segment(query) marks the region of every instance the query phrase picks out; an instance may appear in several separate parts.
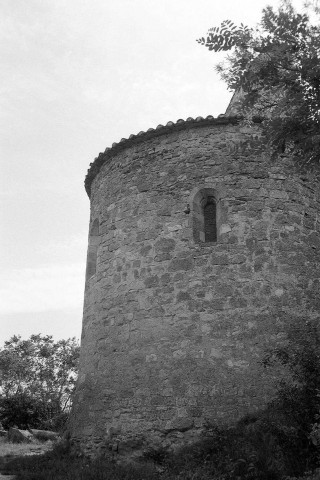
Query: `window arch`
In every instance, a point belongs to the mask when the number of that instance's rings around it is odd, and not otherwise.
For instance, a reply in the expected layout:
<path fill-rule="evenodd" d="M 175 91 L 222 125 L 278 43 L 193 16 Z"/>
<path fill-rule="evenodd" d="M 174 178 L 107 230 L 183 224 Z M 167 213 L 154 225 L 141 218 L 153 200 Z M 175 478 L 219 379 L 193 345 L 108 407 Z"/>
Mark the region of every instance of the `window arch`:
<path fill-rule="evenodd" d="M 215 188 L 209 187 L 205 187 L 201 188 L 198 188 L 193 191 L 193 195 L 191 195 L 191 219 L 193 234 L 193 238 L 196 243 L 213 243 L 217 242 L 218 236 L 218 226 L 220 218 L 219 203 L 219 197 Z"/>
<path fill-rule="evenodd" d="M 87 257 L 86 276 L 86 281 L 90 278 L 96 273 L 98 248 L 100 243 L 99 220 L 96 218 L 93 222 L 90 228 L 89 236 L 88 249 Z"/>

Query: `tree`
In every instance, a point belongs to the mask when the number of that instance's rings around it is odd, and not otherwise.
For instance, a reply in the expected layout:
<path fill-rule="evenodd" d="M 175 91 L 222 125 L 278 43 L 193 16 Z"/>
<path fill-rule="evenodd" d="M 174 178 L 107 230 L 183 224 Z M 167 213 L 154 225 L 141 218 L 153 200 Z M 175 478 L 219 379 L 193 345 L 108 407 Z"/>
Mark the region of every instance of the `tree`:
<path fill-rule="evenodd" d="M 202 45 L 215 52 L 226 51 L 230 52 L 225 62 L 218 64 L 216 68 L 230 90 L 241 92 L 240 99 L 241 113 L 249 123 L 253 118 L 260 119 L 265 137 L 274 153 L 288 151 L 304 164 L 319 163 L 320 151 L 320 25 L 312 25 L 307 14 L 296 13 L 289 0 L 285 1 L 276 13 L 270 5 L 263 10 L 261 22 L 255 30 L 244 25 L 236 26 L 228 19 L 219 26 L 210 29 L 207 36 L 196 40 Z M 319 15 L 319 9 L 315 6 L 314 11 Z"/>
<path fill-rule="evenodd" d="M 300 466 L 305 462 L 311 467 L 319 466 L 320 461 L 320 333 L 319 317 L 298 322 L 295 318 L 289 322 L 285 342 L 266 352 L 263 361 L 264 367 L 271 367 L 277 364 L 284 367 L 286 374 L 279 382 L 275 399 L 268 406 L 274 417 L 276 411 L 280 412 L 282 417 L 277 423 L 276 430 L 281 433 L 283 443 L 289 445 L 292 457 L 294 457 Z"/>
<path fill-rule="evenodd" d="M 52 336 L 33 335 L 27 340 L 22 340 L 20 336 L 14 336 L 4 344 L 4 348 L 0 350 L 0 421 L 7 427 L 16 424 L 21 427 L 53 427 L 56 420 L 68 412 L 71 404 L 71 395 L 74 389 L 76 378 L 79 353 L 79 347 L 74 337 L 54 342 Z"/>

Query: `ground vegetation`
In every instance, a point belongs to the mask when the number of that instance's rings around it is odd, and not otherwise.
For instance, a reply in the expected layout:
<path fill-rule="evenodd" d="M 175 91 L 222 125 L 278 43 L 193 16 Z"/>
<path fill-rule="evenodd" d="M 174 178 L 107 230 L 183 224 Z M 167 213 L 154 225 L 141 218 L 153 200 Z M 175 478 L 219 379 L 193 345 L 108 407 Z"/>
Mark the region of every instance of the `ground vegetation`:
<path fill-rule="evenodd" d="M 276 348 L 266 351 L 262 362 L 266 369 L 282 367 L 284 374 L 283 379 L 278 381 L 276 394 L 264 410 L 252 412 L 244 417 L 236 425 L 217 426 L 208 424 L 199 442 L 174 452 L 165 448 L 155 449 L 147 449 L 138 463 L 124 463 L 118 455 L 107 451 L 107 455 L 91 460 L 75 455 L 70 449 L 70 445 L 67 440 L 45 455 L 12 459 L 3 466 L 3 471 L 17 475 L 17 480 L 69 479 L 104 480 L 226 480 L 318 480 L 320 476 L 320 335 L 319 317 L 312 320 L 288 320 L 286 334 Z"/>

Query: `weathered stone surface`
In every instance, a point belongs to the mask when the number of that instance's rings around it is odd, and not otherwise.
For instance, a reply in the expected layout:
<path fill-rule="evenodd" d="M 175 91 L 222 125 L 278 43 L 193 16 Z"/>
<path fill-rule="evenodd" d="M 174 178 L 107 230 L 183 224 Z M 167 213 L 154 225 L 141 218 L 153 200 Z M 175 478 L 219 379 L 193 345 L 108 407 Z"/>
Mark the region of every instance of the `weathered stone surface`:
<path fill-rule="evenodd" d="M 194 425 L 194 421 L 193 418 L 184 417 L 180 417 L 168 422 L 167 423 L 164 428 L 164 431 L 168 433 L 169 432 L 177 430 L 177 431 L 184 432 L 191 429 Z"/>
<path fill-rule="evenodd" d="M 21 430 L 13 427 L 8 430 L 8 440 L 14 443 L 29 443 L 33 441 L 34 439 L 32 433 L 27 430 Z"/>
<path fill-rule="evenodd" d="M 70 426 L 72 440 L 88 450 L 96 450 L 109 444 L 136 447 L 151 439 L 163 445 L 196 437 L 207 422 L 230 422 L 263 406 L 273 393 L 273 380 L 259 362 L 265 349 L 274 346 L 284 338 L 288 318 L 300 321 L 319 310 L 319 232 L 320 191 L 316 171 L 312 176 L 297 170 L 292 160 L 284 156 L 276 162 L 258 148 L 249 148 L 252 131 L 246 127 L 230 123 L 220 124 L 190 121 L 180 125 L 160 128 L 156 137 L 153 132 L 107 151 L 107 160 L 90 168 L 91 225 L 98 218 L 99 234 L 95 274 L 86 281 L 79 379 Z M 214 191 L 217 204 L 217 242 L 205 243 L 200 235 L 194 236 L 194 228 L 201 228 L 194 205 L 199 191 Z M 113 432 L 111 441 L 108 432 Z"/>
<path fill-rule="evenodd" d="M 34 437 L 35 438 L 41 441 L 45 441 L 52 440 L 54 441 L 58 439 L 59 438 L 59 434 L 57 432 L 44 430 L 34 429 L 29 429 L 30 432 Z"/>

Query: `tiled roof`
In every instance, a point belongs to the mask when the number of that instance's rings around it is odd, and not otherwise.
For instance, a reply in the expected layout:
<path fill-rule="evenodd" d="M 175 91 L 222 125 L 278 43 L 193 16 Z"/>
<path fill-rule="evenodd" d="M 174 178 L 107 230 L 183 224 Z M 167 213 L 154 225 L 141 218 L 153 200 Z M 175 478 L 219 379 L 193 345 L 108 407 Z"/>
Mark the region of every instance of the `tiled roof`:
<path fill-rule="evenodd" d="M 103 164 L 113 157 L 116 154 L 120 151 L 132 145 L 140 143 L 151 138 L 166 134 L 173 130 L 182 130 L 188 128 L 193 128 L 208 125 L 219 125 L 234 124 L 238 123 L 240 116 L 233 116 L 233 117 L 222 114 L 215 118 L 212 116 L 207 116 L 206 118 L 198 117 L 194 119 L 190 117 L 185 120 L 180 119 L 175 122 L 170 121 L 165 125 L 158 125 L 155 129 L 150 128 L 146 131 L 141 131 L 137 134 L 132 134 L 127 138 L 123 138 L 117 143 L 113 143 L 111 147 L 107 148 L 104 152 L 99 153 L 99 155 L 90 165 L 85 180 L 85 188 L 89 196 L 91 191 L 91 183 L 99 171 Z"/>

